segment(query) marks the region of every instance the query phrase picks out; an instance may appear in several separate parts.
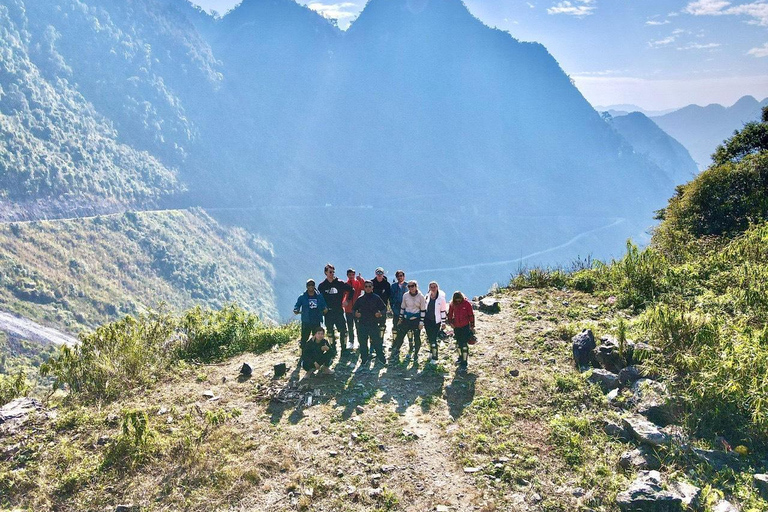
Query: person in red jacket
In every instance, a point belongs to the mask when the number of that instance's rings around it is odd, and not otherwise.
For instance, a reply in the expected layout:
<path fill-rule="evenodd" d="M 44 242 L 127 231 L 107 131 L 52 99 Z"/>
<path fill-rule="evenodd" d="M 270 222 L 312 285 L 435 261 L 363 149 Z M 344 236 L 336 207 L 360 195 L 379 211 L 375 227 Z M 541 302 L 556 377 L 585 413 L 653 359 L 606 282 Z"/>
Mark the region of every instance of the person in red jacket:
<path fill-rule="evenodd" d="M 351 268 L 347 270 L 347 284 L 352 287 L 354 291 L 351 296 L 348 293 L 346 303 L 343 307 L 345 314 L 348 331 L 348 342 L 346 348 L 348 350 L 353 350 L 355 341 L 355 317 L 353 311 L 354 302 L 359 298 L 364 289 L 365 280 L 357 272 Z M 364 354 L 364 358 L 368 358 L 368 354 Z"/>
<path fill-rule="evenodd" d="M 468 352 L 468 342 L 470 338 L 475 332 L 475 319 L 472 305 L 460 291 L 456 291 L 453 295 L 449 308 L 446 322 L 454 328 L 454 336 L 456 340 L 460 351 L 459 368 L 459 372 L 466 372 L 467 368 Z"/>

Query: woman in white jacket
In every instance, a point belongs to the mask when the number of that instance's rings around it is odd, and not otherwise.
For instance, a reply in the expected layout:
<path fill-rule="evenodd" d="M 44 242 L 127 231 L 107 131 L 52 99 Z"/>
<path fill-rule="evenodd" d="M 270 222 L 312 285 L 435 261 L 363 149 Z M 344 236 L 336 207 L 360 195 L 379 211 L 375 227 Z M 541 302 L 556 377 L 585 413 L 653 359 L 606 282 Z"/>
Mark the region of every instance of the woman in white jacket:
<path fill-rule="evenodd" d="M 435 364 L 438 359 L 438 334 L 444 324 L 446 319 L 447 309 L 445 294 L 439 287 L 437 282 L 433 281 L 429 283 L 429 290 L 424 297 L 427 305 L 424 326 L 430 347 L 431 355 L 431 359 L 426 362 Z"/>

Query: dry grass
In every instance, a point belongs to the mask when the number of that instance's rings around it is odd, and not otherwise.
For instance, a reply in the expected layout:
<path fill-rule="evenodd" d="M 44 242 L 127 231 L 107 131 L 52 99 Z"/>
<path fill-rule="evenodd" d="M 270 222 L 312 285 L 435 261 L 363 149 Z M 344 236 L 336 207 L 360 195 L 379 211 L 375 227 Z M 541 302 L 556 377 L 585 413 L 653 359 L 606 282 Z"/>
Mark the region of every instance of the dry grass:
<path fill-rule="evenodd" d="M 285 387 L 294 374 L 272 381 L 272 365 L 283 361 L 295 368 L 296 348 L 288 347 L 259 356 L 244 355 L 220 364 L 188 367 L 173 378 L 127 401 L 82 409 L 59 398 L 56 420 L 39 420 L 24 435 L 0 439 L 0 505 L 35 510 L 103 510 L 121 503 L 133 503 L 145 510 L 326 510 L 330 511 L 401 510 L 427 511 L 446 504 L 452 511 L 575 510 L 584 505 L 596 510 L 613 510 L 613 489 L 627 477 L 611 474 L 601 483 L 589 476 L 589 468 L 614 465 L 618 454 L 607 439 L 585 436 L 584 455 L 597 459 L 569 467 L 560 447 L 553 445 L 549 424 L 559 415 L 589 417 L 604 407 L 570 367 L 570 343 L 557 337 L 557 326 L 574 321 L 568 315 L 595 314 L 587 304 L 595 299 L 575 293 L 525 290 L 502 296 L 503 312 L 495 316 L 478 315 L 479 344 L 472 349 L 468 375 L 454 374 L 452 347 L 443 343 L 439 368 L 397 364 L 368 373 L 353 373 L 353 365 L 338 364 L 335 376 L 300 380 L 301 393 L 314 392 L 312 407 L 268 400 L 268 390 Z M 126 411 L 146 411 L 149 433 L 143 442 L 121 430 Z M 254 374 L 248 381 L 236 378 L 243 361 L 254 362 Z M 555 384 L 558 378 L 574 378 L 575 388 L 563 393 Z M 592 490 L 580 501 L 572 495 L 572 488 L 589 484 Z M 606 442 L 607 450 L 591 450 L 590 441 Z M 202 394 L 210 390 L 220 399 L 208 402 Z M 476 473 L 465 473 L 465 467 L 481 468 Z M 509 376 L 511 368 L 521 371 L 518 377 Z M 22 448 L 5 452 L 19 442 Z"/>

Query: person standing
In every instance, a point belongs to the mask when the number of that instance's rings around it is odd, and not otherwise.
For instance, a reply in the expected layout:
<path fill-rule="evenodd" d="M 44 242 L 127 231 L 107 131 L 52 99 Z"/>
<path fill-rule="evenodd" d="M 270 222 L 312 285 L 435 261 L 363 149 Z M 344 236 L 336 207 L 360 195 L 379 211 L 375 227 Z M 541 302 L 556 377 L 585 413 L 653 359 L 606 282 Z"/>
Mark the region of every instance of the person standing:
<path fill-rule="evenodd" d="M 333 355 L 335 356 L 338 347 L 336 335 L 337 328 L 339 333 L 341 348 L 341 356 L 347 355 L 346 343 L 347 337 L 347 327 L 343 308 L 346 304 L 345 297 L 354 293 L 353 288 L 346 283 L 339 280 L 335 275 L 335 267 L 328 263 L 323 270 L 327 278 L 320 284 L 318 288 L 325 300 L 327 308 L 325 315 L 325 323 L 333 349 Z"/>
<path fill-rule="evenodd" d="M 447 323 L 453 327 L 454 331 L 454 336 L 457 342 L 460 353 L 459 364 L 459 372 L 466 372 L 467 368 L 468 352 L 468 342 L 470 338 L 475 332 L 475 319 L 472 305 L 460 291 L 454 292 L 447 316 Z"/>
<path fill-rule="evenodd" d="M 373 285 L 373 292 L 379 296 L 386 306 L 389 306 L 391 287 L 386 276 L 385 270 L 381 267 L 378 267 L 375 271 L 375 277 L 371 280 Z M 386 329 L 386 313 L 380 320 L 380 324 L 379 326 L 381 339 L 384 340 Z M 396 317 L 393 322 L 397 321 Z"/>
<path fill-rule="evenodd" d="M 400 309 L 403 297 L 408 290 L 405 280 L 405 272 L 402 270 L 397 270 L 395 274 L 395 282 L 393 282 L 390 288 L 390 304 L 393 315 L 393 321 L 396 325 L 400 316 Z"/>
<path fill-rule="evenodd" d="M 392 349 L 393 357 L 397 357 L 406 334 L 413 334 L 413 342 L 409 337 L 409 351 L 407 358 L 408 360 L 413 352 L 414 361 L 418 358 L 418 354 L 421 344 L 420 330 L 424 328 L 424 323 L 426 312 L 426 304 L 425 297 L 418 291 L 418 283 L 415 281 L 409 281 L 407 285 L 408 292 L 403 296 L 399 310 L 400 316 L 398 323 L 398 327 Z"/>
<path fill-rule="evenodd" d="M 438 335 L 446 320 L 447 312 L 447 307 L 445 293 L 439 289 L 438 282 L 432 281 L 429 285 L 429 290 L 425 296 L 425 300 L 427 304 L 424 325 L 426 334 L 430 347 L 431 357 L 428 363 L 436 363 L 438 359 Z"/>
<path fill-rule="evenodd" d="M 321 326 L 323 315 L 327 312 L 327 308 L 324 296 L 316 291 L 315 280 L 309 279 L 306 283 L 306 291 L 298 298 L 293 310 L 295 314 L 301 314 L 301 330 L 300 347 L 303 352 L 307 340 L 314 334 L 316 328 Z"/>
<path fill-rule="evenodd" d="M 365 367 L 375 351 L 377 360 L 386 365 L 386 361 L 383 348 L 383 339 L 380 332 L 380 320 L 386 317 L 386 306 L 379 296 L 373 292 L 373 283 L 370 281 L 365 281 L 364 286 L 364 294 L 358 298 L 353 307 L 354 313 L 357 320 L 357 325 L 359 345 L 361 357 L 361 368 Z M 368 341 L 370 338 L 370 352 Z"/>
<path fill-rule="evenodd" d="M 315 329 L 313 338 L 308 341 L 302 355 L 302 367 L 307 371 L 307 375 L 312 375 L 317 371 L 323 374 L 329 375 L 334 373 L 330 366 L 333 359 L 333 352 L 330 344 L 324 337 L 325 331 L 321 326 Z"/>
<path fill-rule="evenodd" d="M 356 271 L 351 268 L 347 270 L 347 284 L 353 288 L 353 293 L 346 298 L 346 305 L 342 308 L 344 309 L 348 333 L 348 342 L 346 348 L 348 350 L 354 350 L 355 334 L 355 319 L 353 311 L 353 307 L 355 302 L 360 296 L 364 289 L 364 283 L 365 281 L 358 273 L 356 277 Z"/>

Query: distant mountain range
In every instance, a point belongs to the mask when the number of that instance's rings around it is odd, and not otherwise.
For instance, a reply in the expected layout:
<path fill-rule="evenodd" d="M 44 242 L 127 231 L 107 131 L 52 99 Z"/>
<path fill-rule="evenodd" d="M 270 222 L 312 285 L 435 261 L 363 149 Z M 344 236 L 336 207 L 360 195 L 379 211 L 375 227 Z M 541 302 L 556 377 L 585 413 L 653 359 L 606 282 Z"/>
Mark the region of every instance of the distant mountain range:
<path fill-rule="evenodd" d="M 688 150 L 700 169 L 708 167 L 711 163 L 711 155 L 717 146 L 725 139 L 731 136 L 735 130 L 742 128 L 745 123 L 759 120 L 762 107 L 768 105 L 768 98 L 759 101 L 751 96 L 744 96 L 731 106 L 727 107 L 717 104 L 713 104 L 703 107 L 696 105 L 691 105 L 664 115 L 651 118 L 658 126 L 685 146 Z"/>
<path fill-rule="evenodd" d="M 215 215 L 264 237 L 275 246 L 275 279 L 289 296 L 329 261 L 372 269 L 382 264 L 418 270 L 441 269 L 449 287 L 479 293 L 532 257 L 561 261 L 586 247 L 601 247 L 601 256 L 620 250 L 624 239 L 643 232 L 676 183 L 663 158 L 655 158 L 601 119 L 542 44 L 520 42 L 505 32 L 484 26 L 459 0 L 371 0 L 347 32 L 293 0 L 246 0 L 220 20 L 181 0 L 9 0 L 0 6 L 0 51 L 14 59 L 0 61 L 0 213 L 19 203 L 49 204 L 53 216 L 60 202 L 123 208 L 206 206 Z"/>
<path fill-rule="evenodd" d="M 615 117 L 625 115 L 634 112 L 639 112 L 649 117 L 663 115 L 672 112 L 678 109 L 649 110 L 643 109 L 643 108 L 633 104 L 615 104 L 617 105 L 599 106 L 594 106 L 595 109 L 600 112 L 606 112 Z"/>
<path fill-rule="evenodd" d="M 626 140 L 630 142 L 635 150 L 644 155 L 666 172 L 668 177 L 676 184 L 680 184 L 690 181 L 698 172 L 697 166 L 686 148 L 679 142 L 665 132 L 645 115 L 639 112 L 634 112 L 629 114 L 610 118 L 609 122 Z"/>

